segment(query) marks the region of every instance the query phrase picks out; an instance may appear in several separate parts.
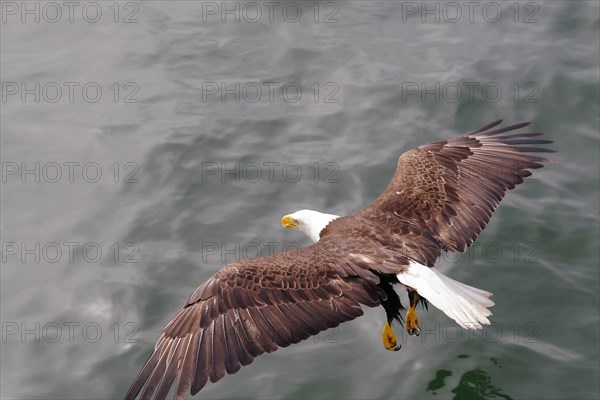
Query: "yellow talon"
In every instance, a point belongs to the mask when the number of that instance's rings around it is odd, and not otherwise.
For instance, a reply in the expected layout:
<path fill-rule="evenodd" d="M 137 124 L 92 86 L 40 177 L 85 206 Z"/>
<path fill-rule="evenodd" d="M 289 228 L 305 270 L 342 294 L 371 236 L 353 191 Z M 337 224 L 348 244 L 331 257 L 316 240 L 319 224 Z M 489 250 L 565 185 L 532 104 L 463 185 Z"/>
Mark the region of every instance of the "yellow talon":
<path fill-rule="evenodd" d="M 401 349 L 401 345 L 397 345 L 397 341 L 394 333 L 388 320 L 385 325 L 382 332 L 382 340 L 384 347 L 388 350 L 393 351 L 397 351 Z"/>
<path fill-rule="evenodd" d="M 406 316 L 406 320 L 405 320 L 407 332 L 411 335 L 415 335 L 419 336 L 420 332 L 420 326 L 419 322 L 414 306 L 410 306 L 408 310 Z"/>

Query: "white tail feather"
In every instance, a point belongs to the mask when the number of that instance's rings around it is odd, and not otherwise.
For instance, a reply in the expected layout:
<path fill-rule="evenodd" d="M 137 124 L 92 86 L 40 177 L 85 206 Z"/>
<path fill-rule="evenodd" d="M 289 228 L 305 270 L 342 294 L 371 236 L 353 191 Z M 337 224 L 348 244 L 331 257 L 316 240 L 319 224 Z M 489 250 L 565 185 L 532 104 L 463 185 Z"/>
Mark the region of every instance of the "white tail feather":
<path fill-rule="evenodd" d="M 414 289 L 431 304 L 442 311 L 464 328 L 482 329 L 482 325 L 489 325 L 490 321 L 486 318 L 492 313 L 487 309 L 495 304 L 489 298 L 492 293 L 463 284 L 444 275 L 435 268 L 431 268 L 415 262 L 411 262 L 405 271 L 397 275 L 400 282 Z"/>

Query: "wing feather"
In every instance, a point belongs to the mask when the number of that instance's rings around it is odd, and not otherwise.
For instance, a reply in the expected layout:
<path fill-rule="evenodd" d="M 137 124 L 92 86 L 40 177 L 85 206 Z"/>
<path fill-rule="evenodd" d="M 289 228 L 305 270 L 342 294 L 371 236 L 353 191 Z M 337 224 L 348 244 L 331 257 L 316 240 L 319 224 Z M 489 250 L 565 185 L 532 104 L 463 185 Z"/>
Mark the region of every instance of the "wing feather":
<path fill-rule="evenodd" d="M 182 338 L 175 339 L 175 345 L 170 349 L 168 357 L 166 363 L 167 366 L 159 385 L 156 391 L 156 397 L 162 397 L 167 395 L 171 386 L 177 375 L 178 357 L 179 349 L 182 343 Z"/>
<path fill-rule="evenodd" d="M 195 375 L 198 344 L 199 344 L 198 335 L 193 333 L 193 334 L 188 335 L 188 346 L 183 350 L 184 358 L 180 367 L 181 372 L 176 390 L 175 398 L 180 398 L 185 396 L 185 394 L 189 389 L 193 381 Z"/>
<path fill-rule="evenodd" d="M 530 123 L 520 123 L 501 128 L 491 129 L 501 124 L 499 120 L 455 139 L 430 143 L 404 153 L 399 160 L 396 172 L 386 191 L 371 205 L 361 212 L 362 215 L 375 221 L 380 220 L 382 211 L 421 227 L 441 242 L 443 250 L 463 252 L 470 246 L 484 228 L 507 191 L 524 182 L 524 178 L 531 175 L 531 170 L 541 168 L 549 159 L 528 153 L 554 153 L 554 150 L 537 146 L 553 143 L 549 140 L 532 138 L 544 135 L 540 132 L 502 134 L 523 128 Z"/>
<path fill-rule="evenodd" d="M 200 329 L 198 332 L 198 350 L 196 358 L 194 378 L 191 387 L 191 394 L 194 395 L 204 387 L 208 379 L 209 360 L 212 360 L 212 355 L 211 348 L 209 345 L 209 336 L 211 336 L 206 329 Z M 183 392 L 184 396 L 188 388 L 181 387 L 177 392 Z"/>
<path fill-rule="evenodd" d="M 218 272 L 194 292 L 185 305 L 166 326 L 152 354 L 126 395 L 126 399 L 135 399 L 141 391 L 143 398 L 165 399 L 175 379 L 179 376 L 174 399 L 182 399 L 188 390 L 194 394 L 203 388 L 208 380 L 215 383 L 227 374 L 233 374 L 262 354 L 304 340 L 310 336 L 362 315 L 361 305 L 376 307 L 386 295 L 376 286 L 380 281 L 370 269 L 385 260 L 395 266 L 397 272 L 401 265 L 388 254 L 380 253 L 370 254 L 367 262 L 349 267 L 350 259 L 362 251 L 372 253 L 369 243 L 357 240 L 352 244 L 337 245 L 338 236 L 332 235 L 329 239 L 300 251 L 294 251 L 231 264 Z"/>

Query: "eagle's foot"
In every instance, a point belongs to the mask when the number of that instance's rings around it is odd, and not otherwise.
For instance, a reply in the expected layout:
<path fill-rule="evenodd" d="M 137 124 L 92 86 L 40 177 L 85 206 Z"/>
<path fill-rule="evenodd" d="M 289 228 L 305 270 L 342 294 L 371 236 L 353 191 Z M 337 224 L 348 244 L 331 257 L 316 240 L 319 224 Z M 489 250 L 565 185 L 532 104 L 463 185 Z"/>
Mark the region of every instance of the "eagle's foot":
<path fill-rule="evenodd" d="M 412 305 L 407 311 L 405 323 L 406 329 L 409 335 L 414 335 L 419 336 L 420 334 L 420 326 L 418 318 L 414 307 Z"/>
<path fill-rule="evenodd" d="M 392 329 L 389 320 L 385 325 L 382 332 L 382 341 L 385 348 L 390 351 L 396 351 L 400 350 L 401 346 L 397 342 L 395 335 Z"/>

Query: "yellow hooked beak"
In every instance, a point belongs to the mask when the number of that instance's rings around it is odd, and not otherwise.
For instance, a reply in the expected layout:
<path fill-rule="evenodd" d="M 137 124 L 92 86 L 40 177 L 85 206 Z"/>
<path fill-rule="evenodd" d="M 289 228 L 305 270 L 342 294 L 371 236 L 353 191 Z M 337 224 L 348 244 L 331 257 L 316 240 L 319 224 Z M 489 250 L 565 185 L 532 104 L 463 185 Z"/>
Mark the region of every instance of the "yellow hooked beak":
<path fill-rule="evenodd" d="M 299 229 L 299 222 L 289 215 L 285 215 L 287 216 L 282 217 L 281 222 L 282 226 L 285 228 L 292 228 Z"/>

